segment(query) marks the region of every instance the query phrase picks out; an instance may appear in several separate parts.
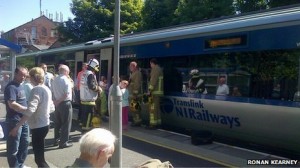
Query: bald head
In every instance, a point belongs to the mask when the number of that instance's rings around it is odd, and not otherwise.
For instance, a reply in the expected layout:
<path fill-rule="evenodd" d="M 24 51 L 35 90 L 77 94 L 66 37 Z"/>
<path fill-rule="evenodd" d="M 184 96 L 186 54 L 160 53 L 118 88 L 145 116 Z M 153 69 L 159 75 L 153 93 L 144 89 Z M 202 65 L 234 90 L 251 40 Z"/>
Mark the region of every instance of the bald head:
<path fill-rule="evenodd" d="M 59 68 L 59 74 L 66 75 L 68 75 L 70 70 L 69 71 L 69 67 L 66 65 L 60 65 Z"/>
<path fill-rule="evenodd" d="M 132 61 L 129 66 L 131 72 L 132 72 L 136 71 L 138 67 L 136 62 L 134 61 Z"/>

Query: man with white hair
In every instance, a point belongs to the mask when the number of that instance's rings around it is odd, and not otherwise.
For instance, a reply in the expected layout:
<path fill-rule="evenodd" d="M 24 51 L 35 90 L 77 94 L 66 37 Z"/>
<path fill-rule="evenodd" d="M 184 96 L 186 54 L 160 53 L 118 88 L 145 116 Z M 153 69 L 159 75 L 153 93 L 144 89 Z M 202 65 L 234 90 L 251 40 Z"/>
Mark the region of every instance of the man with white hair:
<path fill-rule="evenodd" d="M 115 147 L 114 144 L 116 140 L 116 137 L 109 131 L 105 129 L 101 128 L 95 128 L 90 131 L 84 134 L 81 138 L 79 142 L 80 144 L 80 153 L 81 151 L 80 157 L 76 159 L 74 163 L 71 167 L 96 167 L 103 168 L 108 161 L 108 160 L 112 155 L 114 151 Z"/>
<path fill-rule="evenodd" d="M 142 88 L 142 82 L 143 84 L 142 78 L 142 74 L 139 70 L 137 62 L 133 61 L 131 62 L 130 63 L 129 68 L 131 73 L 130 75 L 128 89 L 129 93 L 130 111 L 131 112 L 133 117 L 133 121 L 132 126 L 140 126 L 142 121 L 141 116 L 141 109 L 140 104 L 141 106 Z"/>
<path fill-rule="evenodd" d="M 72 89 L 73 85 L 69 79 L 68 77 L 70 70 L 69 72 L 69 67 L 66 65 L 60 65 L 59 68 L 59 76 L 57 76 L 54 80 L 52 84 L 52 89 L 54 102 L 56 109 L 54 115 L 55 113 L 55 124 L 54 133 L 55 133 L 54 137 L 55 141 L 54 146 L 59 145 L 59 148 L 63 148 L 70 147 L 73 145 L 67 141 L 69 141 L 69 136 L 71 128 L 72 118 L 72 110 L 73 112 L 72 105 Z"/>
<path fill-rule="evenodd" d="M 224 76 L 220 76 L 218 80 L 218 85 L 216 93 L 216 95 L 222 95 L 224 96 L 229 95 L 229 88 L 227 84 L 226 83 L 226 77 Z"/>

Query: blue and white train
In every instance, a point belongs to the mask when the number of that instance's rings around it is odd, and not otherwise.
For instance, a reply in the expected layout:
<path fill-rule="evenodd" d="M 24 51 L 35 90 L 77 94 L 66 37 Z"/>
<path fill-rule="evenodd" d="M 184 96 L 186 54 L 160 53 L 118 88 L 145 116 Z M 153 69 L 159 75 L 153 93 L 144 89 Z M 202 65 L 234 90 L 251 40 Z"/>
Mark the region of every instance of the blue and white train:
<path fill-rule="evenodd" d="M 144 75 L 144 82 L 143 89 L 147 88 L 147 83 L 149 71 L 149 62 L 150 58 L 156 58 L 164 71 L 164 96 L 161 103 L 162 123 L 164 127 L 188 130 L 204 130 L 211 131 L 215 137 L 235 140 L 260 145 L 287 152 L 294 156 L 300 156 L 300 13 L 300 6 L 294 6 L 286 8 L 282 8 L 223 18 L 151 31 L 122 36 L 120 40 L 120 75 L 129 75 L 128 65 L 130 61 L 136 60 Z M 23 59 L 29 56 L 35 56 L 37 62 L 46 62 L 54 65 L 62 59 L 71 60 L 69 65 L 75 69 L 73 73 L 76 74 L 81 68 L 82 63 L 92 57 L 99 59 L 101 66 L 100 76 L 107 76 L 109 84 L 111 82 L 113 58 L 113 42 L 112 37 L 104 40 L 96 40 L 81 44 L 46 50 L 34 53 L 25 53 L 17 56 L 17 60 Z M 189 78 L 189 71 L 193 69 L 198 69 L 202 78 L 205 82 L 208 93 L 204 95 L 184 92 Z M 225 76 L 230 90 L 229 96 L 216 96 L 217 80 L 219 76 Z M 239 88 L 241 96 L 231 95 L 234 87 Z"/>

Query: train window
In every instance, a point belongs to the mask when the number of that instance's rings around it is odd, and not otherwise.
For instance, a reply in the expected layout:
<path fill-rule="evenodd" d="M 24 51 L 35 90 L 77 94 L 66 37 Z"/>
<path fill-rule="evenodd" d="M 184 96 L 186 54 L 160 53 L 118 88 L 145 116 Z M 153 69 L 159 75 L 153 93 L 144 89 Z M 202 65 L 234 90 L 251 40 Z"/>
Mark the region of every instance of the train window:
<path fill-rule="evenodd" d="M 100 66 L 101 64 L 100 69 L 101 67 L 100 72 L 101 73 L 100 76 L 105 76 L 107 79 L 108 75 L 108 60 L 101 60 Z"/>
<path fill-rule="evenodd" d="M 230 92 L 229 96 L 233 96 L 232 94 L 233 90 L 239 90 L 240 94 L 239 95 L 243 97 L 249 97 L 265 99 L 269 99 L 286 100 L 290 101 L 294 99 L 294 95 L 297 91 L 298 69 L 300 50 L 272 50 L 268 51 L 238 52 L 200 55 L 185 57 L 181 57 L 172 59 L 178 64 L 162 59 L 160 60 L 163 65 L 167 84 L 165 88 L 166 93 L 175 91 L 178 92 L 185 91 L 188 86 L 189 79 L 191 78 L 190 71 L 193 69 L 198 69 L 200 77 L 205 81 L 205 85 L 207 90 L 207 94 L 213 95 L 216 93 L 216 89 L 218 85 L 217 81 L 219 76 L 221 75 L 226 77 L 226 82 L 229 87 Z M 180 89 L 176 86 L 173 85 L 180 82 Z M 175 67 L 177 74 L 171 69 Z M 180 60 L 181 64 L 176 59 Z"/>

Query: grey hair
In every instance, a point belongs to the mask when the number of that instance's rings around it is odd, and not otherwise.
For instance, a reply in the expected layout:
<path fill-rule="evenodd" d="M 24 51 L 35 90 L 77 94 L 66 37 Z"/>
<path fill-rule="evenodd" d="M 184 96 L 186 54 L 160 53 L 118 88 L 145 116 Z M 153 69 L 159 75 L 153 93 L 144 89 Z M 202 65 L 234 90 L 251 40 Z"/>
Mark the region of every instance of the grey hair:
<path fill-rule="evenodd" d="M 59 66 L 59 74 L 69 73 L 68 72 L 70 71 L 68 66 L 63 64 Z"/>
<path fill-rule="evenodd" d="M 81 138 L 79 142 L 80 144 L 80 152 L 82 153 L 86 153 L 90 155 L 96 155 L 99 150 L 102 150 L 108 153 L 113 149 L 116 138 L 111 132 L 105 129 L 101 128 L 95 128 L 90 131 L 84 134 Z"/>

